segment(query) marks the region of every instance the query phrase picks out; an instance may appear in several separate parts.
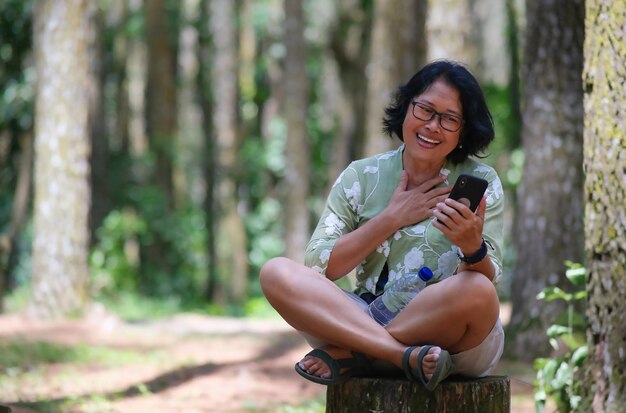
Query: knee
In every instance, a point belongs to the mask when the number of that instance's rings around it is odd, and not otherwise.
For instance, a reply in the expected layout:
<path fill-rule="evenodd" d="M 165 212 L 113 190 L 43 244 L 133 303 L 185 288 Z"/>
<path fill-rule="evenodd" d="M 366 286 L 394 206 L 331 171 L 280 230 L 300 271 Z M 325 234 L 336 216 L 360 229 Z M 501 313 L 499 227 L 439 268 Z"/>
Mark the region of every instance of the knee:
<path fill-rule="evenodd" d="M 485 276 L 483 274 L 470 271 L 458 273 L 460 283 L 463 293 L 468 299 L 469 302 L 478 309 L 489 310 L 499 308 L 499 300 L 496 289 L 493 283 Z"/>
<path fill-rule="evenodd" d="M 289 279 L 288 274 L 292 261 L 283 257 L 277 257 L 271 259 L 264 264 L 260 270 L 259 279 L 260 285 L 263 291 L 266 296 L 277 290 L 284 288 Z"/>

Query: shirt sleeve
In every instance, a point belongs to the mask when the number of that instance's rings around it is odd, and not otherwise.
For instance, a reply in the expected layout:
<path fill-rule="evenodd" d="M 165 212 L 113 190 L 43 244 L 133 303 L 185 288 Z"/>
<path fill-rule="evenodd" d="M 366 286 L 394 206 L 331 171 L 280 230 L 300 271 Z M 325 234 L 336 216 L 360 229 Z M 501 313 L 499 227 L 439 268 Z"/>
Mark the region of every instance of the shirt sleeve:
<path fill-rule="evenodd" d="M 504 209 L 504 194 L 501 182 L 495 170 L 491 170 L 486 177 L 489 183 L 488 187 L 485 194 L 487 198 L 487 208 L 485 214 L 485 224 L 483 230 L 483 236 L 485 240 L 489 242 L 488 249 L 488 254 L 495 266 L 496 270 L 493 282 L 495 285 L 502 279 L 503 269 L 504 221 L 503 217 Z"/>
<path fill-rule="evenodd" d="M 336 242 L 341 236 L 352 231 L 357 228 L 359 220 L 359 212 L 362 207 L 361 192 L 361 187 L 358 174 L 351 163 L 342 173 L 333 185 L 328 196 L 326 205 L 315 230 L 305 250 L 305 265 L 325 275 L 330 256 Z"/>

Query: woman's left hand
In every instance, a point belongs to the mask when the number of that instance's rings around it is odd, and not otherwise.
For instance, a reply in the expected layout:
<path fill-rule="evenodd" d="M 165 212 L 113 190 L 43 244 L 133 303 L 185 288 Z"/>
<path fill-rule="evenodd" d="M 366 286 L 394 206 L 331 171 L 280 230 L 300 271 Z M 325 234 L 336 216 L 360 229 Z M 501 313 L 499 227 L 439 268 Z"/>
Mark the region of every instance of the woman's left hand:
<path fill-rule="evenodd" d="M 450 241 L 453 244 L 460 248 L 464 255 L 469 255 L 473 254 L 480 249 L 482 241 L 482 235 L 485 216 L 486 204 L 486 197 L 483 197 L 475 213 L 462 203 L 449 198 L 444 201 L 437 204 L 433 211 L 433 216 L 437 219 L 431 224 L 436 228 L 440 230 Z"/>

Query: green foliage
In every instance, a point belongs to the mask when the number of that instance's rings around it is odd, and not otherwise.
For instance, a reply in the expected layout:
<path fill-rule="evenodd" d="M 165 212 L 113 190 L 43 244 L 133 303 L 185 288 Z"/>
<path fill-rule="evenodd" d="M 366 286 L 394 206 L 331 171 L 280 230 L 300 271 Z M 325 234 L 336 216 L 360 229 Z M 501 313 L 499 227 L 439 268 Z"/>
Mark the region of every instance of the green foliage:
<path fill-rule="evenodd" d="M 23 130 L 28 130 L 32 128 L 34 94 L 34 69 L 25 65 L 26 59 L 31 50 L 32 38 L 32 0 L 4 0 L 0 9 L 0 86 L 0 131 L 7 129 L 12 129 L 14 133 Z"/>
<path fill-rule="evenodd" d="M 578 410 L 581 400 L 581 381 L 575 379 L 580 372 L 588 352 L 585 335 L 586 323 L 584 315 L 575 313 L 575 303 L 586 298 L 585 284 L 586 270 L 582 265 L 566 261 L 567 268 L 566 275 L 575 288 L 575 292 L 569 293 L 557 287 L 546 287 L 536 298 L 547 301 L 564 300 L 567 304 L 566 320 L 558 321 L 547 329 L 547 335 L 554 350 L 562 350 L 559 354 L 548 358 L 539 358 L 535 360 L 536 379 L 534 384 L 536 411 L 543 411 L 547 398 L 551 397 L 555 402 L 560 413 L 565 413 Z"/>
<path fill-rule="evenodd" d="M 113 211 L 106 217 L 102 226 L 97 232 L 97 242 L 91 254 L 91 270 L 94 275 L 95 294 L 111 294 L 119 292 L 141 293 L 156 297 L 168 297 L 172 294 L 184 299 L 197 300 L 201 295 L 203 283 L 206 277 L 206 236 L 203 210 L 194 207 L 169 211 L 162 193 L 156 187 L 147 186 L 134 188 L 130 193 L 133 206 Z"/>
<path fill-rule="evenodd" d="M 92 278 L 92 288 L 96 293 L 105 292 L 111 293 L 118 290 L 125 291 L 136 291 L 139 271 L 138 237 L 147 231 L 147 223 L 131 209 L 120 211 L 112 211 L 105 219 L 102 225 L 97 231 L 97 237 L 99 241 L 91 253 L 90 262 Z"/>

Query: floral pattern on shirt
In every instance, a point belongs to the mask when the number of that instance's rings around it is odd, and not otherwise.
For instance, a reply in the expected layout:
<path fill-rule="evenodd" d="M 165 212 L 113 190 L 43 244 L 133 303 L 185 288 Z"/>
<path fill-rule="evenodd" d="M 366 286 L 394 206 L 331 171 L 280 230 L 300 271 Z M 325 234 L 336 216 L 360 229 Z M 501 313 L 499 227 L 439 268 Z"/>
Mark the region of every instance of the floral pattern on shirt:
<path fill-rule="evenodd" d="M 384 210 L 397 186 L 402 170 L 403 145 L 396 150 L 352 162 L 340 175 L 333 185 L 320 220 L 306 249 L 305 264 L 319 272 L 325 273 L 332 249 L 337 239 L 364 224 Z M 387 287 L 405 274 L 417 272 L 422 266 L 428 266 L 434 275 L 430 283 L 437 282 L 454 274 L 459 264 L 456 248 L 442 233 L 431 225 L 432 217 L 398 230 L 367 256 L 356 268 L 357 283 L 355 292 L 359 294 L 366 292 L 376 293 L 376 283 L 386 262 L 390 273 Z M 457 164 L 446 163 L 440 172 L 448 177 L 447 182 L 453 183 L 460 174 L 467 173 L 486 179 L 489 183 L 486 193 L 487 206 L 483 237 L 495 247 L 487 251 L 496 268 L 495 282 L 499 281 L 502 271 L 503 224 L 504 195 L 501 183 L 494 169 L 473 159 Z"/>

